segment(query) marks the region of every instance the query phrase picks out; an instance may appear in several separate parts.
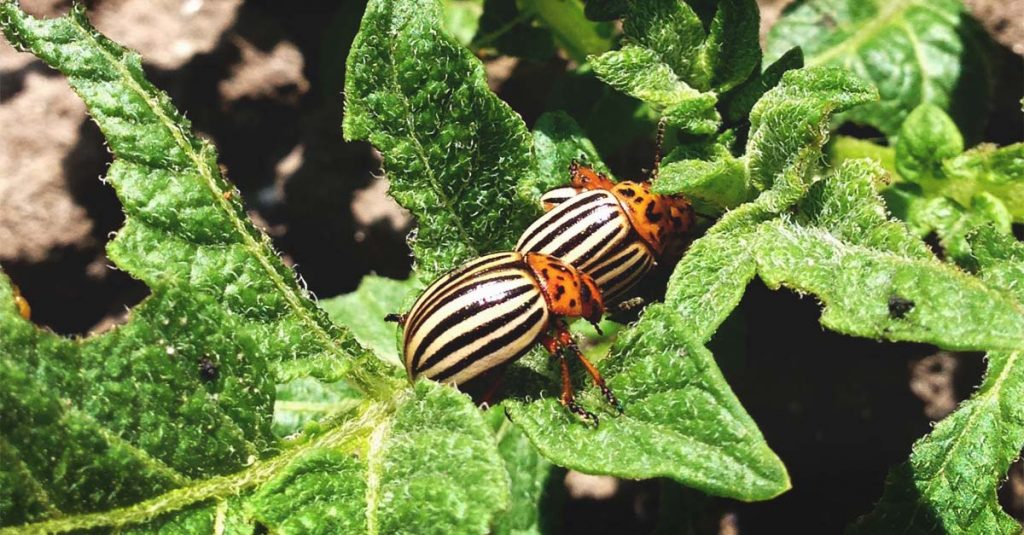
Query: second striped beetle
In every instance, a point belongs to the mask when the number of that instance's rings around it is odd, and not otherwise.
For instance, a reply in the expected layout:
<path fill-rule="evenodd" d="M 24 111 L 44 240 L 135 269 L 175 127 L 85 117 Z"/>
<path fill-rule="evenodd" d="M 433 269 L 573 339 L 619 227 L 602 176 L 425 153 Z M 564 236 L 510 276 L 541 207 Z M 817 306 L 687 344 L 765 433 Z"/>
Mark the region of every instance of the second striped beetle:
<path fill-rule="evenodd" d="M 560 259 L 592 276 L 601 290 L 606 302 L 613 302 L 619 299 L 663 257 L 676 257 L 682 253 L 687 233 L 694 224 L 696 214 L 686 197 L 652 193 L 647 182 L 624 181 L 617 183 L 591 168 L 574 161 L 568 166 L 572 185 L 547 192 L 541 199 L 546 212 L 526 229 L 515 247 L 516 251 L 544 253 Z M 651 178 L 657 177 L 664 127 L 663 121 L 658 128 L 656 155 Z"/>
<path fill-rule="evenodd" d="M 551 355 L 559 359 L 562 383 L 561 403 L 572 412 L 597 425 L 598 417 L 577 404 L 572 389 L 568 358 L 574 357 L 579 360 L 609 403 L 621 412 L 621 405 L 596 368 L 582 353 L 567 328 L 564 318 L 582 318 L 596 325 L 605 311 L 602 295 L 593 278 L 561 260 L 539 253 L 502 252 L 479 257 L 435 280 L 417 299 L 407 315 L 391 314 L 387 319 L 401 323 L 404 363 L 411 381 L 421 377 L 458 385 L 476 377 L 484 372 L 520 358 L 539 341 Z"/>

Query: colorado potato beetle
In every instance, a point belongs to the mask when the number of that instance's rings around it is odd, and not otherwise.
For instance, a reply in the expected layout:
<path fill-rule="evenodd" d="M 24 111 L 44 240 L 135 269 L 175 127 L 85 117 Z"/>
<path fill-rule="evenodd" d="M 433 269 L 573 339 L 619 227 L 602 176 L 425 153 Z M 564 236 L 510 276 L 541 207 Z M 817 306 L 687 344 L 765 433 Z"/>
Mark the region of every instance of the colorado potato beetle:
<path fill-rule="evenodd" d="M 616 300 L 654 266 L 658 258 L 680 254 L 687 232 L 694 222 L 694 214 L 688 200 L 682 197 L 653 194 L 648 184 L 629 181 L 614 183 L 604 175 L 574 161 L 570 165 L 571 186 L 554 190 L 541 197 L 547 211 L 524 232 L 515 249 L 521 252 L 536 252 L 550 255 L 560 259 L 593 277 L 608 302 Z"/>
<path fill-rule="evenodd" d="M 597 417 L 577 404 L 572 391 L 567 356 L 577 357 L 610 403 L 618 409 L 619 403 L 596 369 L 581 352 L 567 329 L 564 318 L 582 318 L 596 325 L 605 310 L 599 288 L 590 276 L 551 256 L 535 253 L 501 252 L 477 258 L 437 279 L 418 298 L 407 315 L 388 316 L 403 326 L 402 341 L 404 361 L 410 379 L 427 378 L 446 383 L 461 384 L 488 370 L 521 358 L 536 342 L 541 342 L 550 354 L 560 360 L 562 383 L 561 403 L 574 413 L 596 423 Z"/>
<path fill-rule="evenodd" d="M 525 231 L 515 247 L 516 251 L 542 253 L 556 257 L 594 277 L 607 303 L 616 301 L 663 257 L 672 257 L 682 253 L 687 232 L 694 223 L 695 213 L 686 197 L 652 194 L 648 183 L 628 181 L 614 183 L 606 176 L 574 160 L 568 167 L 572 185 L 547 192 L 541 199 L 546 212 Z M 656 157 L 652 178 L 657 174 L 664 123 L 659 125 Z"/>

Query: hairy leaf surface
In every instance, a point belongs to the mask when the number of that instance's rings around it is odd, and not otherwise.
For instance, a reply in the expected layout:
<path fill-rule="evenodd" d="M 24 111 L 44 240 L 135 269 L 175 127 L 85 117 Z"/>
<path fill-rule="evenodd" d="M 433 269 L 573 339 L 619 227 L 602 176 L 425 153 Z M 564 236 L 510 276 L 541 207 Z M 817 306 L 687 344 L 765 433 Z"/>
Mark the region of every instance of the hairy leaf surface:
<path fill-rule="evenodd" d="M 1014 535 L 1021 532 L 1021 524 L 1001 509 L 996 493 L 1008 468 L 1024 447 L 1024 404 L 1019 403 L 1024 396 L 1024 351 L 988 353 L 988 372 L 980 388 L 952 414 L 940 422 L 930 434 L 916 443 L 909 461 L 893 469 L 887 479 L 884 493 L 873 511 L 860 519 L 850 530 L 852 534 L 888 532 L 970 534 L 979 533 Z"/>
<path fill-rule="evenodd" d="M 828 137 L 830 115 L 876 99 L 878 93 L 868 84 L 842 69 L 833 67 L 821 67 L 792 70 L 785 73 L 780 84 L 766 93 L 754 106 L 750 114 L 750 132 L 746 147 L 746 154 L 752 182 L 761 189 L 771 186 L 775 178 L 800 158 L 810 156 L 804 151 L 808 147 L 815 147 L 818 152 Z"/>
<path fill-rule="evenodd" d="M 214 475 L 235 472 L 273 451 L 271 422 L 275 383 L 304 375 L 339 378 L 362 349 L 351 335 L 331 323 L 276 255 L 265 236 L 249 222 L 238 196 L 220 173 L 213 148 L 190 133 L 188 123 L 143 75 L 139 57 L 94 32 L 79 7 L 63 18 L 36 21 L 10 3 L 0 4 L 0 26 L 13 45 L 30 51 L 67 76 L 105 136 L 115 159 L 107 177 L 124 205 L 127 222 L 107 249 L 116 265 L 148 284 L 152 294 L 133 310 L 128 322 L 112 331 L 80 340 L 69 340 L 40 329 L 18 316 L 9 282 L 0 276 L 0 367 L 5 378 L 0 411 L 5 424 L 0 436 L 5 452 L 4 475 L 20 482 L 15 486 L 3 485 L 3 522 L 13 524 L 125 506 Z"/>
<path fill-rule="evenodd" d="M 799 291 L 813 293 L 826 304 L 821 319 L 823 325 L 839 332 L 860 336 L 932 343 L 948 349 L 978 350 L 993 349 L 1014 350 L 1024 339 L 1024 310 L 1019 303 L 961 271 L 936 259 L 922 242 L 915 237 L 900 223 L 888 219 L 881 200 L 874 192 L 872 181 L 881 175 L 881 169 L 864 161 L 847 163 L 817 187 L 801 206 L 802 218 L 773 221 L 762 226 L 757 244 L 758 275 L 771 287 L 786 285 Z M 908 311 L 894 313 L 891 304 L 895 299 L 912 304 Z M 985 317 L 985 322 L 970 321 L 976 317 Z"/>
<path fill-rule="evenodd" d="M 761 500 L 773 497 L 789 489 L 789 478 L 782 463 L 768 447 L 757 428 L 728 387 L 709 352 L 692 338 L 690 329 L 674 311 L 662 305 L 650 305 L 639 324 L 620 335 L 609 358 L 601 362 L 609 385 L 624 404 L 625 412 L 617 416 L 606 405 L 596 388 L 590 387 L 581 396 L 582 403 L 597 411 L 602 421 L 597 429 L 583 425 L 554 399 L 546 398 L 533 403 L 509 402 L 508 413 L 544 455 L 558 465 L 590 473 L 608 474 L 628 478 L 669 477 L 710 494 L 745 500 Z"/>
<path fill-rule="evenodd" d="M 563 487 L 561 478 L 565 473 L 544 458 L 519 427 L 512 423 L 505 415 L 504 407 L 500 405 L 489 410 L 486 417 L 495 433 L 499 450 L 510 479 L 511 504 L 509 509 L 499 514 L 493 527 L 493 533 L 507 535 L 522 535 L 548 533 L 557 528 L 560 519 L 557 513 L 561 502 L 559 490 Z"/>
<path fill-rule="evenodd" d="M 714 94 L 696 90 L 678 78 L 669 66 L 661 61 L 656 52 L 650 49 L 632 45 L 628 45 L 620 49 L 606 53 L 592 60 L 592 65 L 596 74 L 609 85 L 649 104 L 665 118 L 668 124 L 692 134 L 710 134 L 717 131 L 720 121 L 715 105 L 717 100 Z"/>
<path fill-rule="evenodd" d="M 572 161 L 579 161 L 611 176 L 593 144 L 573 118 L 566 113 L 560 111 L 545 113 L 538 119 L 533 131 L 534 149 L 538 162 L 539 171 L 536 175 L 525 177 L 518 186 L 520 197 L 535 207 L 539 209 L 541 196 L 548 191 L 569 184 L 569 166 Z"/>
<path fill-rule="evenodd" d="M 435 0 L 396 2 L 370 1 L 347 62 L 345 136 L 351 140 L 369 140 L 383 153 L 385 169 L 391 184 L 390 194 L 418 218 L 418 229 L 412 242 L 419 272 L 427 279 L 479 254 L 511 248 L 534 212 L 517 198 L 515 186 L 522 178 L 536 172 L 536 163 L 531 154 L 531 138 L 521 118 L 488 89 L 481 62 L 441 30 L 441 7 Z"/>

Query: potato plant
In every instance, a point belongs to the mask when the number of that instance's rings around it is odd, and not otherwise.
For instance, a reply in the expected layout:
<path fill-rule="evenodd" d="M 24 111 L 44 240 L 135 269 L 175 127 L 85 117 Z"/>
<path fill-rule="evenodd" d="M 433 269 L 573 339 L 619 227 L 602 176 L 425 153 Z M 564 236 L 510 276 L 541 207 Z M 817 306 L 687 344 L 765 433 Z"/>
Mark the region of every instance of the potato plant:
<path fill-rule="evenodd" d="M 893 468 L 876 506 L 850 525 L 851 533 L 1020 533 L 1021 525 L 1000 508 L 996 492 L 1024 445 L 1024 249 L 1012 230 L 1024 221 L 1024 144 L 979 144 L 992 93 L 1000 79 L 986 40 L 958 0 L 807 0 L 788 10 L 760 48 L 758 7 L 753 0 L 683 1 L 676 0 L 498 1 L 370 0 L 347 62 L 343 135 L 379 149 L 393 197 L 416 216 L 414 276 L 405 282 L 369 276 L 353 294 L 316 302 L 246 214 L 239 194 L 221 172 L 215 147 L 194 134 L 186 117 L 145 77 L 139 56 L 93 30 L 83 7 L 50 21 L 31 18 L 12 1 L 0 2 L 0 26 L 9 42 L 62 72 L 100 128 L 115 159 L 105 177 L 122 203 L 127 221 L 108 246 L 109 259 L 152 291 L 123 325 L 103 334 L 71 340 L 36 326 L 19 311 L 16 289 L 0 275 L 0 532 L 116 531 L 134 533 L 547 533 L 543 490 L 557 467 L 630 479 L 665 478 L 701 493 L 744 501 L 772 500 L 792 487 L 787 469 L 731 389 L 707 345 L 754 279 L 817 298 L 824 329 L 875 340 L 920 342 L 951 350 L 986 352 L 987 374 L 970 398 L 915 444 L 909 460 Z M 600 426 L 587 426 L 559 405 L 547 356 L 537 349 L 508 370 L 509 394 L 483 408 L 454 387 L 405 379 L 395 325 L 383 322 L 385 314 L 406 310 L 427 282 L 476 256 L 509 249 L 540 211 L 540 194 L 566 183 L 573 159 L 607 171 L 600 151 L 621 148 L 636 131 L 651 136 L 659 119 L 668 126 L 667 150 L 653 189 L 691 198 L 701 217 L 700 229 L 662 291 L 624 323 L 605 321 L 606 337 L 577 325 L 578 335 L 606 348 L 599 365 L 625 407 L 619 416 L 603 405 L 597 388 L 582 388 L 580 401 L 601 415 Z M 490 90 L 476 50 L 526 57 L 560 54 L 569 59 L 581 89 L 528 127 L 518 113 Z M 829 135 L 844 122 L 872 126 L 884 139 Z M 631 110 L 630 120 L 612 124 L 603 113 L 618 104 Z"/>

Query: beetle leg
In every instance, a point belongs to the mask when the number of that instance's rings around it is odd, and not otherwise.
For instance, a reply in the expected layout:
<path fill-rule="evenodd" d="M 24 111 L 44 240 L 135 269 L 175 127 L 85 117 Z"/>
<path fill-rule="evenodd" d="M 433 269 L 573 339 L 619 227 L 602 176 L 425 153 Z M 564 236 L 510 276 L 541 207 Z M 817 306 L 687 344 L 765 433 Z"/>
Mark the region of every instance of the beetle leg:
<path fill-rule="evenodd" d="M 626 299 L 618 303 L 615 307 L 621 312 L 627 312 L 636 308 L 640 307 L 644 305 L 644 299 L 641 297 L 634 297 L 632 298 Z"/>
<path fill-rule="evenodd" d="M 598 369 L 586 358 L 573 339 L 570 333 L 564 323 L 559 322 L 556 326 L 556 334 L 559 344 L 565 349 L 571 352 L 583 365 L 595 384 L 599 387 L 608 403 L 615 407 L 620 414 L 623 412 L 623 407 L 612 391 L 606 384 Z M 563 374 L 565 373 L 565 368 L 563 367 Z M 563 356 L 563 366 L 565 362 Z"/>
<path fill-rule="evenodd" d="M 406 314 L 393 313 L 385 315 L 384 320 L 386 322 L 392 322 L 396 323 L 400 326 L 404 326 L 406 318 Z"/>
<path fill-rule="evenodd" d="M 504 383 L 504 379 L 506 374 L 506 370 L 504 366 L 502 369 L 498 371 L 497 376 L 482 398 L 481 404 L 485 404 L 490 405 L 500 390 Z"/>
<path fill-rule="evenodd" d="M 562 382 L 562 390 L 561 401 L 562 405 L 585 420 L 591 421 L 596 427 L 599 423 L 598 417 L 594 414 L 584 409 L 576 402 L 574 397 L 568 363 L 564 355 L 559 354 L 558 358 L 560 359 Z"/>
<path fill-rule="evenodd" d="M 552 358 L 558 358 L 561 367 L 562 389 L 560 403 L 573 413 L 585 420 L 592 421 L 596 427 L 598 424 L 598 417 L 592 413 L 584 409 L 576 402 L 572 387 L 571 378 L 568 362 L 565 356 L 560 338 L 546 333 L 540 338 L 540 343 L 548 352 Z"/>

